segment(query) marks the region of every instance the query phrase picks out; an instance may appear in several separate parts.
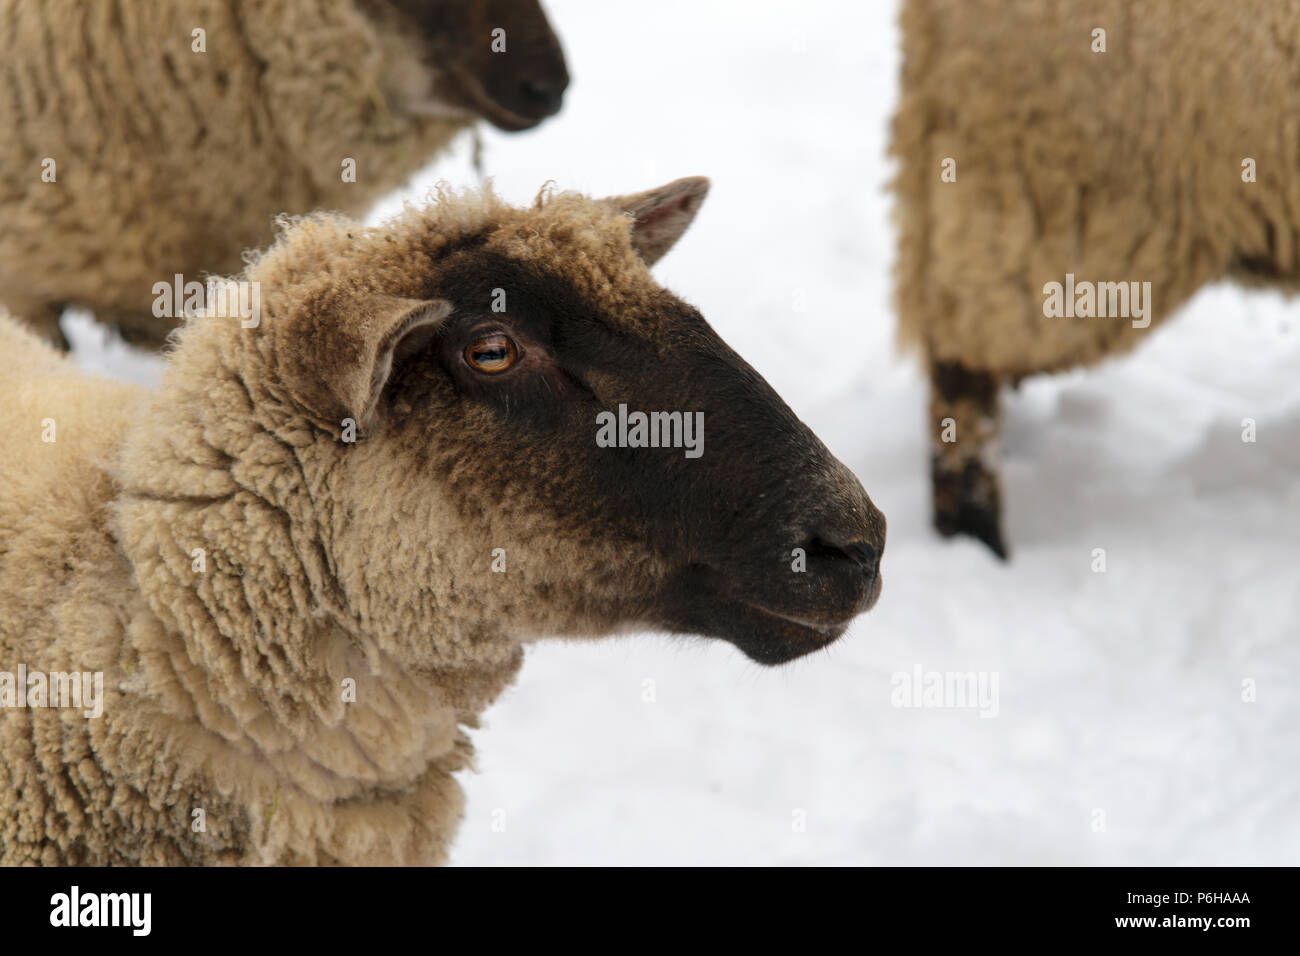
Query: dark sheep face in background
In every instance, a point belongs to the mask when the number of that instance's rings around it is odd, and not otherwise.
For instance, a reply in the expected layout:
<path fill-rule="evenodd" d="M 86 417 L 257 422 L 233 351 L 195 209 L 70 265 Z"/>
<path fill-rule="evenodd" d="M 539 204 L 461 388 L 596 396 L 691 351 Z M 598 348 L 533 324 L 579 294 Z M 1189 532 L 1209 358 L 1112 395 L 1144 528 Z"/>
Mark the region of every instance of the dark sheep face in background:
<path fill-rule="evenodd" d="M 562 48 L 538 0 L 387 0 L 388 5 L 397 12 L 404 28 L 423 40 L 425 66 L 432 71 L 431 97 L 438 103 L 433 111 L 459 110 L 485 119 L 505 132 L 530 129 L 560 110 L 569 77 Z"/>

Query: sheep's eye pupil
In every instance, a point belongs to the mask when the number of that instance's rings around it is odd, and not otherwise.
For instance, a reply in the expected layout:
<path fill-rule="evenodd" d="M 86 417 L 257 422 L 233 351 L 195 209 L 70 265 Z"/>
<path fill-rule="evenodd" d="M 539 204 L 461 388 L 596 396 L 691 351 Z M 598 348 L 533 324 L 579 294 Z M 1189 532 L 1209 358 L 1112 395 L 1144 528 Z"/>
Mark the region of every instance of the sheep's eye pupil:
<path fill-rule="evenodd" d="M 481 372 L 494 373 L 504 371 L 514 364 L 518 355 L 518 350 L 512 339 L 502 333 L 494 333 L 482 337 L 467 347 L 464 354 L 467 363 L 473 368 Z"/>

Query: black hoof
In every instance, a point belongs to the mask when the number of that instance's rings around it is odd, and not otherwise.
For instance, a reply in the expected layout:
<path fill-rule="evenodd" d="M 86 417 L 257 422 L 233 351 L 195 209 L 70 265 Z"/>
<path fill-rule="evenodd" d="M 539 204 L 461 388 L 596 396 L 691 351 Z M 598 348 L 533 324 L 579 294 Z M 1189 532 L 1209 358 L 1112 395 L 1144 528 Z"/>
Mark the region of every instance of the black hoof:
<path fill-rule="evenodd" d="M 1008 550 L 1002 533 L 1000 515 L 1000 495 L 996 478 L 975 462 L 967 462 L 961 470 L 955 473 L 942 468 L 941 462 L 935 461 L 932 470 L 934 489 L 934 526 L 944 536 L 966 535 L 981 541 L 1001 560 L 1008 559 Z"/>
<path fill-rule="evenodd" d="M 936 513 L 934 523 L 937 530 L 946 537 L 965 535 L 975 538 L 987 546 L 999 559 L 1007 560 L 1009 555 L 1002 533 L 997 514 L 983 507 L 967 505 L 954 512 Z"/>

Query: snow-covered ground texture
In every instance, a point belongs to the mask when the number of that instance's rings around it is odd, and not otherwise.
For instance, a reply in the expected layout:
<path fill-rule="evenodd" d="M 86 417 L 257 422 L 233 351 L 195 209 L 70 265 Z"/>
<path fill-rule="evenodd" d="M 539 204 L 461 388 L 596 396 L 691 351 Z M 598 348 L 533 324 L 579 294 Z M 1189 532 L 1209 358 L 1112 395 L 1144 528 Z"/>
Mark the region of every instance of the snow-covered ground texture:
<path fill-rule="evenodd" d="M 893 255 L 885 151 L 900 62 L 895 3 L 859 0 L 548 0 L 548 10 L 567 47 L 574 81 L 562 115 L 527 135 L 484 134 L 484 168 L 507 198 L 526 203 L 546 180 L 594 194 L 628 193 L 689 174 L 711 175 L 714 189 L 691 231 L 655 270 L 663 283 L 697 306 L 856 473 L 890 522 L 882 602 L 832 648 L 778 670 L 757 667 L 728 645 L 650 635 L 588 643 L 546 642 L 531 647 L 520 679 L 489 712 L 476 738 L 481 773 L 464 777 L 469 809 L 453 859 L 460 864 L 1297 864 L 1300 853 L 1300 303 L 1228 286 L 1206 290 L 1134 356 L 1085 372 L 1030 381 L 1006 399 L 1005 473 L 1012 563 L 1000 564 L 980 544 L 939 540 L 930 530 L 922 379 L 915 362 L 895 353 L 889 271 Z M 893 707 L 893 674 L 921 671 L 983 672 L 998 679 L 996 717 L 971 709 Z M 131 378 L 150 378 L 154 365 L 75 320 L 71 332 L 88 367 Z M 376 220 L 444 178 L 457 185 L 476 182 L 469 139 L 378 210 Z M 1243 418 L 1257 421 L 1257 442 L 1241 441 Z M 1105 548 L 1106 572 L 1093 571 L 1095 548 Z"/>

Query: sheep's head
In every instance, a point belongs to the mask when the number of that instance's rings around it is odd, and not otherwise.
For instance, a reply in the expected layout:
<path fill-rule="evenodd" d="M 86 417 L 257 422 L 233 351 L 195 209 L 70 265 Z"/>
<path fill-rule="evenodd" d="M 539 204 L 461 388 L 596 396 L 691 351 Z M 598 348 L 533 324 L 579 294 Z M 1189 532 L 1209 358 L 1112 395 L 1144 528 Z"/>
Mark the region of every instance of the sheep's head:
<path fill-rule="evenodd" d="M 350 605 L 396 620 L 414 648 L 442 639 L 471 649 L 543 636 L 590 636 L 641 628 L 723 638 L 760 663 L 778 664 L 827 645 L 878 598 L 886 522 L 859 484 L 759 375 L 725 344 L 695 309 L 655 283 L 647 269 L 678 240 L 706 195 L 707 180 L 685 179 L 646 193 L 606 200 L 546 194 L 530 209 L 509 208 L 492 197 L 449 198 L 373 230 L 322 217 L 297 224 L 250 274 L 263 282 L 264 328 L 256 334 L 273 357 L 266 374 L 320 434 L 321 452 L 305 476 L 331 516 L 323 544 Z"/>
<path fill-rule="evenodd" d="M 412 115 L 483 118 L 504 131 L 529 129 L 559 111 L 569 78 L 562 48 L 538 0 L 361 0 L 392 56 L 388 57 L 388 97 L 397 109 Z"/>

